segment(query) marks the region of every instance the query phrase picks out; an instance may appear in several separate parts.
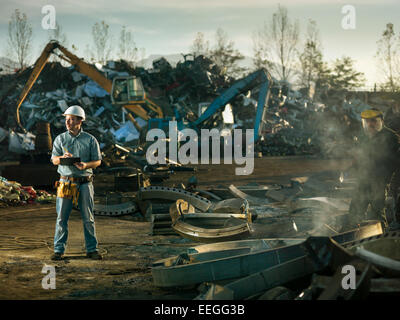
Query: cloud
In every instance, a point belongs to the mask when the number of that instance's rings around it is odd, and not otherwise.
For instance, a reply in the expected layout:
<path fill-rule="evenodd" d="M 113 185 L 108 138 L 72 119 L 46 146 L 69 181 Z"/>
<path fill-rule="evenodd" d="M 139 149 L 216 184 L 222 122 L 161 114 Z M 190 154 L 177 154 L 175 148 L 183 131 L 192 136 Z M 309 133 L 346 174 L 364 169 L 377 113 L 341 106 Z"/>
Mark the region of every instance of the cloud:
<path fill-rule="evenodd" d="M 198 10 L 210 13 L 217 9 L 224 13 L 220 17 L 221 20 L 233 19 L 228 12 L 231 9 L 271 8 L 276 8 L 279 3 L 289 8 L 293 7 L 306 6 L 314 7 L 326 5 L 343 5 L 348 4 L 349 0 L 281 0 L 273 2 L 262 0 L 204 0 L 200 1 L 196 0 L 122 0 L 99 0 L 93 1 L 71 0 L 62 1 L 58 0 L 48 1 L 50 0 L 2 0 L 2 9 L 0 13 L 0 24 L 7 23 L 13 11 L 17 8 L 26 13 L 31 19 L 36 19 L 42 17 L 41 8 L 45 5 L 53 5 L 56 9 L 57 14 L 64 15 L 72 15 L 92 17 L 102 14 L 112 15 L 125 14 L 134 14 L 158 12 L 167 10 L 166 15 L 171 14 L 188 11 L 193 14 Z M 351 4 L 357 7 L 357 5 L 376 5 L 382 7 L 388 5 L 398 5 L 398 0 L 352 0 Z"/>
<path fill-rule="evenodd" d="M 367 65 L 372 58 L 370 52 L 375 51 L 376 42 L 388 21 L 396 21 L 400 7 L 400 1 L 396 0 L 279 0 L 273 1 L 257 0 L 111 0 L 84 1 L 80 0 L 1 0 L 0 23 L 0 36 L 3 48 L 6 43 L 8 21 L 16 8 L 26 13 L 33 26 L 35 45 L 42 49 L 40 43 L 46 41 L 47 37 L 41 28 L 42 6 L 51 4 L 55 6 L 58 18 L 70 43 L 82 48 L 91 41 L 91 28 L 94 22 L 106 20 L 116 40 L 119 36 L 120 26 L 125 25 L 133 32 L 135 41 L 139 47 L 145 47 L 147 53 L 158 53 L 188 50 L 194 39 L 197 32 L 203 32 L 210 45 L 214 44 L 215 32 L 219 26 L 228 33 L 228 39 L 235 41 L 235 47 L 246 55 L 252 55 L 252 33 L 261 26 L 264 20 L 270 18 L 279 3 L 288 8 L 290 17 L 301 21 L 301 32 L 304 33 L 303 23 L 305 25 L 308 18 L 312 18 L 317 21 L 324 48 L 324 56 L 329 59 L 345 54 L 357 59 L 365 57 L 365 61 L 359 63 L 360 69 L 367 70 L 373 76 Z M 357 31 L 346 31 L 341 28 L 340 22 L 342 17 L 340 7 L 347 4 L 355 6 L 357 10 Z"/>

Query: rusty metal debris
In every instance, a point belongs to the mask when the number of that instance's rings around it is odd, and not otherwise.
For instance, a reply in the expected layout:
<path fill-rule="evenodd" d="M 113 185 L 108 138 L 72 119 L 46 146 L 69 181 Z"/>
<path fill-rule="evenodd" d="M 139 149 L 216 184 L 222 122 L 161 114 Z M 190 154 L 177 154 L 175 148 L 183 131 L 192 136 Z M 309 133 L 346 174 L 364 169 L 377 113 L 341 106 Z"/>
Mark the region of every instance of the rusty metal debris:
<path fill-rule="evenodd" d="M 206 212 L 210 208 L 212 204 L 209 200 L 205 198 L 190 192 L 188 192 L 182 189 L 158 186 L 151 186 L 149 187 L 140 189 L 137 196 L 138 200 L 162 199 L 170 201 L 175 201 L 181 199 L 187 201 L 195 207 L 201 210 L 201 211 Z"/>
<path fill-rule="evenodd" d="M 235 187 L 234 185 L 230 185 L 229 187 L 229 191 L 236 197 L 243 199 L 245 199 L 252 205 L 262 205 L 268 202 L 265 198 L 265 200 L 249 195 Z"/>
<path fill-rule="evenodd" d="M 286 238 L 267 238 L 265 239 L 252 239 L 220 242 L 209 244 L 198 245 L 192 248 L 188 248 L 187 252 L 191 254 L 197 253 L 201 253 L 226 250 L 230 250 L 246 248 L 252 252 L 261 250 L 265 249 L 269 249 L 292 245 L 297 244 L 304 241 L 306 239 Z"/>
<path fill-rule="evenodd" d="M 140 138 L 140 130 L 145 127 L 147 119 L 135 118 L 133 124 L 130 120 L 130 111 L 114 108 L 109 88 L 112 80 L 121 77 L 140 77 L 148 94 L 167 116 L 176 116 L 174 109 L 183 109 L 186 116 L 193 115 L 194 119 L 201 117 L 201 105 L 209 105 L 225 89 L 230 87 L 237 80 L 222 75 L 220 69 L 209 59 L 203 56 L 198 56 L 189 61 L 185 55 L 175 66 L 163 58 L 155 60 L 151 68 L 147 69 L 140 67 L 133 68 L 123 61 L 112 61 L 103 66 L 89 66 L 95 74 L 99 74 L 105 78 L 100 82 L 107 90 L 98 85 L 81 70 L 83 63 L 79 61 L 64 48 L 59 46 L 74 67 L 65 67 L 59 63 L 47 63 L 19 110 L 20 118 L 26 129 L 35 131 L 36 123 L 43 121 L 50 124 L 51 137 L 57 135 L 62 128 L 62 113 L 67 105 L 79 104 L 85 107 L 87 118 L 85 129 L 95 135 L 100 142 L 102 149 L 116 143 L 125 147 L 138 146 Z M 289 155 L 321 153 L 325 155 L 338 155 L 346 153 L 346 146 L 351 145 L 357 124 L 360 120 L 358 114 L 363 110 L 372 106 L 379 106 L 389 114 L 391 110 L 391 103 L 379 97 L 372 97 L 367 100 L 370 105 L 363 101 L 364 97 L 354 93 L 330 91 L 320 97 L 318 102 L 299 91 L 293 90 L 290 84 L 282 84 L 274 80 L 270 92 L 270 97 L 266 111 L 265 136 L 259 150 L 266 155 Z M 24 72 L 1 75 L 0 101 L 2 108 L 0 127 L 6 130 L 8 140 L 15 132 L 15 101 L 18 99 L 20 88 L 24 87 L 32 69 L 28 68 Z M 230 101 L 236 125 L 243 128 L 251 127 L 249 119 L 253 119 L 256 102 L 257 87 L 248 94 L 241 94 Z M 50 42 L 51 50 L 45 49 L 46 55 L 55 48 L 55 44 Z"/>
<path fill-rule="evenodd" d="M 175 203 L 177 204 L 171 206 L 170 211 L 172 222 L 172 228 L 179 234 L 187 238 L 193 239 L 202 242 L 212 242 L 225 241 L 244 238 L 250 234 L 250 227 L 247 221 L 251 220 L 251 216 L 245 203 L 241 213 L 194 213 L 193 211 L 185 212 L 189 210 L 190 204 L 180 199 Z"/>
<path fill-rule="evenodd" d="M 152 267 L 153 282 L 156 286 L 165 287 L 182 286 L 198 284 L 204 282 L 223 280 L 236 278 L 245 276 L 263 269 L 265 265 L 275 265 L 286 260 L 290 257 L 302 255 L 303 251 L 301 247 L 297 245 L 283 247 L 279 249 L 266 249 L 254 252 L 248 247 L 187 255 L 189 259 L 175 266 L 176 257 L 155 262 Z"/>
<path fill-rule="evenodd" d="M 103 204 L 95 203 L 94 206 L 94 213 L 95 215 L 108 216 L 119 216 L 128 214 L 133 213 L 137 211 L 137 206 L 135 202 L 124 202 L 126 203 L 116 204 Z"/>
<path fill-rule="evenodd" d="M 193 285 L 199 284 L 202 282 L 210 282 L 223 280 L 243 278 L 270 268 L 298 259 L 295 265 L 298 263 L 304 267 L 306 259 L 307 252 L 314 252 L 318 246 L 325 246 L 317 241 L 313 245 L 309 245 L 306 239 L 276 239 L 274 242 L 258 240 L 249 240 L 239 241 L 235 244 L 234 242 L 222 243 L 216 245 L 214 251 L 212 243 L 206 247 L 199 247 L 199 251 L 194 248 L 179 257 L 173 257 L 155 262 L 152 267 L 152 272 L 154 284 L 161 287 L 167 287 Z M 357 239 L 367 234 L 372 235 L 377 235 L 383 233 L 373 223 L 354 230 L 332 237 L 332 240 L 338 243 L 345 243 Z M 321 250 L 321 259 L 325 258 L 324 254 L 330 254 Z M 313 265 L 312 269 L 307 269 L 307 273 L 311 270 L 316 270 Z M 300 267 L 295 273 L 302 272 Z"/>

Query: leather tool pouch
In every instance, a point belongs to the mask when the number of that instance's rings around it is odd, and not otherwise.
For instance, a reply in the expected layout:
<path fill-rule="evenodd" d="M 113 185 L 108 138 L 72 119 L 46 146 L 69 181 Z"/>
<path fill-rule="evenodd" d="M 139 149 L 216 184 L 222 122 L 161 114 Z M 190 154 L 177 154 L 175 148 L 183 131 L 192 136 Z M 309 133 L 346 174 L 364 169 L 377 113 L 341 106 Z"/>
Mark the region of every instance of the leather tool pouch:
<path fill-rule="evenodd" d="M 58 181 L 57 186 L 57 197 L 62 198 L 73 199 L 73 203 L 76 205 L 77 204 L 77 200 L 79 196 L 79 192 L 76 184 L 68 181 L 69 182 L 64 182 Z"/>

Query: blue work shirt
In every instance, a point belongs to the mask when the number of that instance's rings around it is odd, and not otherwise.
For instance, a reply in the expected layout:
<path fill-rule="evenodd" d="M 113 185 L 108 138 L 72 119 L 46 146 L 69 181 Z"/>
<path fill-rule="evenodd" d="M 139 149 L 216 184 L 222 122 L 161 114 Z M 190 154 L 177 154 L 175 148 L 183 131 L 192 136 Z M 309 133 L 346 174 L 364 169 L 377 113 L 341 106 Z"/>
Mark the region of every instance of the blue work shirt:
<path fill-rule="evenodd" d="M 53 144 L 52 157 L 64 155 L 65 152 L 71 153 L 75 157 L 80 157 L 81 162 L 86 162 L 102 160 L 99 144 L 95 137 L 81 129 L 78 135 L 74 136 L 68 131 L 61 134 L 56 137 Z M 82 177 L 91 175 L 93 172 L 92 168 L 80 170 L 73 165 L 58 165 L 58 169 L 57 172 L 62 176 Z"/>

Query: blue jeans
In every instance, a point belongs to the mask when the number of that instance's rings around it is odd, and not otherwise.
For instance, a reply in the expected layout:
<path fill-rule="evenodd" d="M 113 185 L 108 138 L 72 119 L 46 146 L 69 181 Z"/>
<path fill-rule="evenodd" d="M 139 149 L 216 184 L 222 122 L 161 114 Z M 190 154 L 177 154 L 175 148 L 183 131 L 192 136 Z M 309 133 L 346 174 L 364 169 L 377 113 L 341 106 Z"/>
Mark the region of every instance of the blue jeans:
<path fill-rule="evenodd" d="M 78 202 L 78 206 L 80 210 L 83 223 L 85 242 L 87 252 L 93 252 L 98 250 L 97 246 L 98 242 L 96 238 L 95 226 L 93 209 L 94 205 L 94 191 L 93 184 L 90 182 L 84 184 L 78 185 L 79 195 Z M 62 198 L 57 197 L 56 202 L 57 217 L 55 230 L 54 243 L 54 252 L 59 253 L 64 253 L 67 242 L 68 234 L 68 222 L 72 207 L 72 199 Z M 64 179 L 59 181 L 65 181 Z"/>

